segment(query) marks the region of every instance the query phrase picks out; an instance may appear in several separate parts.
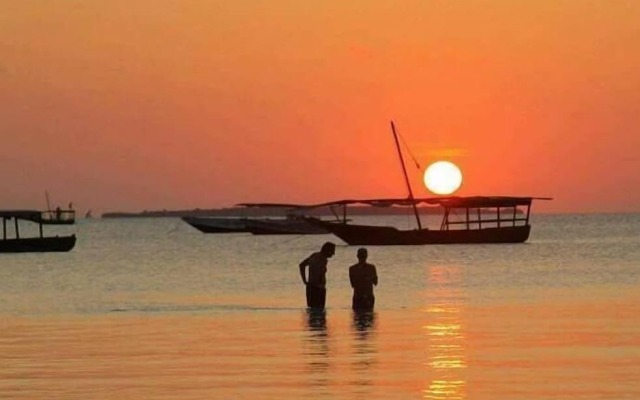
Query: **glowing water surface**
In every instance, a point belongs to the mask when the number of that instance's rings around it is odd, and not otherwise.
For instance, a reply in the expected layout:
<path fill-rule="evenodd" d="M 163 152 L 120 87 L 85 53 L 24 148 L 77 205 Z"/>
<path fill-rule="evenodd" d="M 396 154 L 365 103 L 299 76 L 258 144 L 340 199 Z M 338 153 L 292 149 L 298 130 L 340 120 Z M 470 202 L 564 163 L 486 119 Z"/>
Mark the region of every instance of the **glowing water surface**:
<path fill-rule="evenodd" d="M 377 266 L 380 279 L 375 313 L 355 314 L 351 311 L 347 269 L 355 260 L 356 247 L 339 246 L 329 265 L 328 310 L 310 313 L 303 307 L 304 295 L 296 264 L 327 240 L 341 241 L 330 236 L 267 237 L 202 234 L 176 219 L 108 220 L 83 221 L 71 229 L 78 234 L 77 248 L 68 254 L 0 255 L 0 399 L 88 399 L 138 398 L 159 399 L 288 399 L 311 398 L 352 399 L 640 399 L 640 268 L 640 217 L 636 215 L 593 215 L 589 216 L 534 216 L 531 240 L 524 245 L 369 247 L 370 261 Z M 405 223 L 404 218 L 376 218 L 377 223 Z"/>

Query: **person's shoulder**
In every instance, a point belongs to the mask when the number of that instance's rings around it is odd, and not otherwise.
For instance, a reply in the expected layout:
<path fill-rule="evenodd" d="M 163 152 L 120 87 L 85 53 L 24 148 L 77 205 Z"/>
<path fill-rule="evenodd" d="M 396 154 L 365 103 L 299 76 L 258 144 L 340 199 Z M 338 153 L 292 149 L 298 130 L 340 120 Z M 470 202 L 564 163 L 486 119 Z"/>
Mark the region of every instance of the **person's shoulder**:
<path fill-rule="evenodd" d="M 370 268 L 374 269 L 376 268 L 374 264 L 367 263 L 367 267 Z"/>
<path fill-rule="evenodd" d="M 312 261 L 316 263 L 327 263 L 328 261 L 327 257 L 321 252 L 315 252 L 308 258 Z"/>
<path fill-rule="evenodd" d="M 303 263 L 308 263 L 313 262 L 313 260 L 317 258 L 317 256 L 318 252 L 314 252 L 309 255 L 304 259 L 301 261 L 301 265 Z"/>

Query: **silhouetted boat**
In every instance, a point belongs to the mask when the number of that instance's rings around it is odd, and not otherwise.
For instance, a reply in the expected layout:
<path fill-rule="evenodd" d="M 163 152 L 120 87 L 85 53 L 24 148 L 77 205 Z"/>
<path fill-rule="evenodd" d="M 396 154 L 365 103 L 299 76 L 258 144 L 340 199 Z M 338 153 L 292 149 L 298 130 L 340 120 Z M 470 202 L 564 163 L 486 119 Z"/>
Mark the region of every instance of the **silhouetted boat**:
<path fill-rule="evenodd" d="M 247 230 L 253 234 L 258 235 L 288 235 L 328 234 L 330 232 L 321 227 L 311 224 L 301 217 L 298 218 L 293 217 L 281 218 L 277 219 L 273 218 L 263 219 L 247 219 Z"/>
<path fill-rule="evenodd" d="M 202 217 L 192 217 L 186 216 L 181 219 L 193 227 L 204 233 L 235 233 L 248 232 L 247 227 L 247 218 L 224 218 Z"/>
<path fill-rule="evenodd" d="M 0 242 L 0 253 L 40 252 L 65 252 L 69 251 L 75 246 L 76 240 L 75 235 L 65 236 L 45 237 L 43 234 L 43 221 L 41 212 L 33 210 L 8 210 L 4 211 L 0 211 L 0 217 L 2 220 L 2 227 L 3 233 Z M 20 237 L 19 222 L 21 220 L 37 223 L 39 226 L 39 237 L 32 237 L 24 238 Z M 14 221 L 14 238 L 9 238 L 7 234 L 7 223 L 13 219 Z"/>
<path fill-rule="evenodd" d="M 329 223 L 315 218 L 307 217 L 308 222 L 329 231 L 350 245 L 415 245 L 438 244 L 511 243 L 522 243 L 528 239 L 531 227 L 529 223 L 531 204 L 534 199 L 546 199 L 548 198 L 489 196 L 477 196 L 473 197 L 453 197 L 409 199 L 344 200 L 327 203 L 324 205 L 343 206 L 345 217 L 348 205 L 391 206 L 415 206 L 421 204 L 439 206 L 443 209 L 443 217 L 439 229 L 423 228 L 420 224 L 418 229 L 402 230 L 392 226 L 380 226 L 362 225 L 347 223 Z M 519 207 L 527 209 L 522 211 Z M 419 222 L 421 217 L 417 216 Z"/>
<path fill-rule="evenodd" d="M 447 197 L 418 199 L 414 198 L 407 174 L 394 123 L 391 122 L 392 132 L 400 160 L 409 196 L 405 199 L 342 200 L 323 204 L 327 206 L 343 206 L 342 223 L 331 223 L 310 217 L 306 219 L 310 223 L 329 231 L 350 245 L 411 245 L 444 244 L 501 243 L 521 243 L 527 240 L 530 233 L 529 216 L 533 197 L 476 196 L 472 197 Z M 351 204 L 360 204 L 374 206 L 412 206 L 416 218 L 417 230 L 401 230 L 392 226 L 379 226 L 348 224 L 347 219 L 347 207 Z M 444 208 L 444 216 L 439 230 L 423 229 L 417 206 L 418 204 L 436 205 Z M 497 211 L 488 218 L 482 218 L 487 216 L 486 208 L 491 208 Z M 452 218 L 459 210 L 464 217 L 457 221 Z M 517 207 L 526 207 L 526 216 L 522 217 Z M 505 216 L 505 209 L 509 209 L 512 212 Z"/>
<path fill-rule="evenodd" d="M 75 223 L 75 210 L 70 209 L 68 210 L 57 209 L 53 210 L 48 210 L 41 212 L 41 223 L 45 225 L 71 225 Z"/>
<path fill-rule="evenodd" d="M 247 218 L 247 230 L 255 235 L 298 235 L 321 234 L 327 234 L 330 232 L 319 226 L 311 224 L 304 219 L 304 214 L 316 206 L 312 206 L 293 204 L 271 203 L 242 203 L 237 205 L 249 208 L 274 209 L 284 209 L 285 217 L 279 218 Z"/>
<path fill-rule="evenodd" d="M 45 195 L 47 206 L 47 210 L 42 212 L 40 222 L 46 225 L 71 225 L 75 223 L 75 211 L 71 202 L 66 210 L 60 207 L 52 208 L 51 205 L 48 192 L 45 190 Z"/>
<path fill-rule="evenodd" d="M 239 233 L 246 232 L 258 235 L 308 234 L 327 234 L 329 232 L 322 228 L 310 224 L 305 220 L 301 218 L 223 218 L 201 217 L 181 217 L 185 222 L 204 233 Z"/>

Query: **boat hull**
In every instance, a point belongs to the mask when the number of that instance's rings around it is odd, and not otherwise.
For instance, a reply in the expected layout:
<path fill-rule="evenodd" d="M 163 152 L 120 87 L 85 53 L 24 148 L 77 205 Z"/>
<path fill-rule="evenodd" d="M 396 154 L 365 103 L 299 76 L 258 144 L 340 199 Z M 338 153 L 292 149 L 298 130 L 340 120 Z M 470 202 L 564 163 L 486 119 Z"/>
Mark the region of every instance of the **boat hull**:
<path fill-rule="evenodd" d="M 478 229 L 474 230 L 431 230 L 425 229 L 417 230 L 400 230 L 394 227 L 344 224 L 334 224 L 315 219 L 308 219 L 309 222 L 326 229 L 349 245 L 418 245 L 441 244 L 471 244 L 494 243 L 523 243 L 528 239 L 530 232 L 530 225 L 522 226 Z"/>
<path fill-rule="evenodd" d="M 0 240 L 0 253 L 14 253 L 37 252 L 67 252 L 74 248 L 76 241 L 75 235 L 67 236 L 46 237 L 11 239 Z"/>
<path fill-rule="evenodd" d="M 42 225 L 74 225 L 75 223 L 75 219 L 71 220 L 43 220 L 41 221 Z"/>
<path fill-rule="evenodd" d="M 182 217 L 183 221 L 195 228 L 204 233 L 237 233 L 248 232 L 245 218 L 217 218 L 195 217 Z"/>
<path fill-rule="evenodd" d="M 298 235 L 321 234 L 327 234 L 331 232 L 321 227 L 309 223 L 305 220 L 273 219 L 265 219 L 263 220 L 247 220 L 247 227 L 248 231 L 255 235 Z"/>

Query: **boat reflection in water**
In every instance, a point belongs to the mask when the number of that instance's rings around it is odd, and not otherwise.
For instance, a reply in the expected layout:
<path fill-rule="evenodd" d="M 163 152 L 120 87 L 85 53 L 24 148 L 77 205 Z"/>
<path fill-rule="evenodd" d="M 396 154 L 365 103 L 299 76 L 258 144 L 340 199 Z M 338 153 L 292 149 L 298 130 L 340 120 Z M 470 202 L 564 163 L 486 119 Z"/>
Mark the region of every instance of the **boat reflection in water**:
<path fill-rule="evenodd" d="M 467 384 L 465 376 L 467 366 L 466 361 L 466 340 L 463 327 L 464 297 L 460 288 L 461 274 L 460 267 L 435 266 L 429 268 L 428 277 L 428 288 L 426 297 L 426 321 L 423 328 L 427 337 L 427 358 L 426 365 L 428 380 L 424 393 L 424 399 L 442 399 L 455 400 L 467 398 L 466 388 Z"/>

